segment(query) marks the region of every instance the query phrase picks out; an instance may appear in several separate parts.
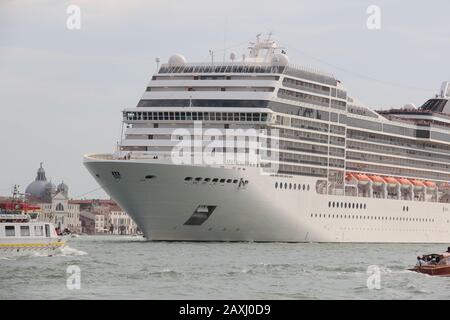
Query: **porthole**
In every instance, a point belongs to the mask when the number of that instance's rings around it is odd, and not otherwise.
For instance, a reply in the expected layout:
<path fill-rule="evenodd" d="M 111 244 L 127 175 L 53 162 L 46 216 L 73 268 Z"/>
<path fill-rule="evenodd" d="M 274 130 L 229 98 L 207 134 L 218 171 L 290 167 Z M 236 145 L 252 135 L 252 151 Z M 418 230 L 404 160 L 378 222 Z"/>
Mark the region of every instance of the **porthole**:
<path fill-rule="evenodd" d="M 332 207 L 335 208 L 335 202 L 332 202 Z"/>
<path fill-rule="evenodd" d="M 359 207 L 357 203 L 356 205 L 356 209 L 360 208 Z"/>
<path fill-rule="evenodd" d="M 292 187 L 292 183 L 289 183 L 289 188 L 291 191 Z"/>
<path fill-rule="evenodd" d="M 280 183 L 280 189 L 283 189 L 283 185 L 284 184 Z"/>
<path fill-rule="evenodd" d="M 284 188 L 287 189 L 287 183 L 284 183 Z"/>
<path fill-rule="evenodd" d="M 275 185 L 275 189 L 279 188 L 278 187 L 278 182 L 276 182 Z"/>
<path fill-rule="evenodd" d="M 296 184 L 294 182 L 293 187 L 295 191 L 296 189 Z"/>
<path fill-rule="evenodd" d="M 305 189 L 305 185 L 303 183 L 302 188 L 303 192 Z"/>
<path fill-rule="evenodd" d="M 352 207 L 354 210 L 355 207 L 355 203 L 352 203 Z"/>
<path fill-rule="evenodd" d="M 307 187 L 307 191 L 311 190 L 310 189 L 310 185 L 308 183 Z"/>
<path fill-rule="evenodd" d="M 328 207 L 331 207 L 331 202 L 329 202 L 328 205 Z"/>

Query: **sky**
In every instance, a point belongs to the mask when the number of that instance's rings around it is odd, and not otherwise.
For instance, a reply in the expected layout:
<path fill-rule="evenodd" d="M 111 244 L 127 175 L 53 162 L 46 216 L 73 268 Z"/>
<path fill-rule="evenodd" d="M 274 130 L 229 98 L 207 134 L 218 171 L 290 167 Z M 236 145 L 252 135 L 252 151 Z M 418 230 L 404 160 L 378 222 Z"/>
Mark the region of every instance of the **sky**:
<path fill-rule="evenodd" d="M 247 52 L 248 42 L 255 39 L 256 34 L 271 32 L 280 45 L 284 46 L 291 62 L 329 72 L 339 79 L 353 96 L 375 109 L 402 106 L 410 102 L 418 106 L 438 92 L 442 81 L 450 80 L 450 0 L 417 1 L 383 0 L 304 1 L 294 0 L 265 1 L 159 0 L 0 0 L 0 146 L 0 195 L 9 195 L 13 184 L 19 184 L 22 192 L 34 178 L 40 162 L 44 163 L 47 175 L 56 185 L 63 180 L 68 185 L 70 197 L 108 197 L 102 190 L 92 191 L 99 187 L 81 163 L 85 153 L 108 153 L 113 151 L 121 133 L 121 109 L 136 106 L 156 68 L 155 58 L 159 57 L 163 63 L 174 53 L 181 53 L 191 62 L 209 62 L 209 50 L 214 50 L 215 61 L 227 59 L 232 51 L 239 57 Z M 66 11 L 71 4 L 80 7 L 80 29 L 69 29 L 66 22 L 73 15 Z M 373 4 L 380 9 L 380 29 L 368 29 L 367 22 L 372 16 L 366 10 Z"/>

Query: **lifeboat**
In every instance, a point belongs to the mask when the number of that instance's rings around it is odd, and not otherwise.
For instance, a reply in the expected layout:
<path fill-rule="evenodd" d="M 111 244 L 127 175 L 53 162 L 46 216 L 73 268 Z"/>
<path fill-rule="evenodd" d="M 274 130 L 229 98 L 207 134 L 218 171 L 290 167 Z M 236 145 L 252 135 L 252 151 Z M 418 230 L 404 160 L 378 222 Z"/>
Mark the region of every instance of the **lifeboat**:
<path fill-rule="evenodd" d="M 415 267 L 408 270 L 435 276 L 450 276 L 450 252 L 448 251 L 442 254 L 428 254 L 421 257 L 417 257 L 417 262 Z"/>
<path fill-rule="evenodd" d="M 409 180 L 405 178 L 399 178 L 398 180 L 401 185 L 402 188 L 406 188 L 407 189 L 411 187 L 412 186 L 412 182 Z"/>
<path fill-rule="evenodd" d="M 366 185 L 371 181 L 367 175 L 363 174 L 353 174 L 353 176 L 357 179 L 358 183 L 358 184 L 362 185 Z"/>
<path fill-rule="evenodd" d="M 431 181 L 425 181 L 424 183 L 428 190 L 435 190 L 437 186 L 436 183 L 435 183 Z"/>
<path fill-rule="evenodd" d="M 446 182 L 442 183 L 439 185 L 439 190 L 449 190 L 450 188 L 450 184 Z"/>
<path fill-rule="evenodd" d="M 385 177 L 383 178 L 385 182 L 386 182 L 389 187 L 394 187 L 398 185 L 399 183 L 400 182 L 396 179 L 392 177 Z"/>
<path fill-rule="evenodd" d="M 379 186 L 385 183 L 385 181 L 382 177 L 375 175 L 369 175 L 368 178 L 372 181 L 375 186 Z"/>
<path fill-rule="evenodd" d="M 410 180 L 416 190 L 421 190 L 425 188 L 426 187 L 425 183 L 419 180 L 411 179 L 413 180 Z"/>
<path fill-rule="evenodd" d="M 353 175 L 352 173 L 347 173 L 345 177 L 345 179 L 348 183 L 349 182 L 356 179 Z"/>

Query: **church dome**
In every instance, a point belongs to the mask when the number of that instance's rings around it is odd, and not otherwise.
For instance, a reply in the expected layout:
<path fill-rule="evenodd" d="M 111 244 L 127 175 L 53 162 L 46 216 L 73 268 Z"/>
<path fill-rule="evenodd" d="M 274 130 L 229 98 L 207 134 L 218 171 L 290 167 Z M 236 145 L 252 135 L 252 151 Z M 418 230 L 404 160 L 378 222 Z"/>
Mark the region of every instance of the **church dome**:
<path fill-rule="evenodd" d="M 35 181 L 31 182 L 27 187 L 25 191 L 26 195 L 38 199 L 47 201 L 51 199 L 51 197 L 55 190 L 55 185 L 47 180 L 45 175 L 45 171 L 41 162 L 40 167 L 37 171 L 37 175 Z"/>
<path fill-rule="evenodd" d="M 57 187 L 57 192 L 61 192 L 65 195 L 67 196 L 68 194 L 68 189 L 69 189 L 67 185 L 62 181 Z"/>
<path fill-rule="evenodd" d="M 28 185 L 25 192 L 25 194 L 34 198 L 43 199 L 46 197 L 47 190 L 47 186 L 48 182 L 46 181 L 34 181 Z"/>

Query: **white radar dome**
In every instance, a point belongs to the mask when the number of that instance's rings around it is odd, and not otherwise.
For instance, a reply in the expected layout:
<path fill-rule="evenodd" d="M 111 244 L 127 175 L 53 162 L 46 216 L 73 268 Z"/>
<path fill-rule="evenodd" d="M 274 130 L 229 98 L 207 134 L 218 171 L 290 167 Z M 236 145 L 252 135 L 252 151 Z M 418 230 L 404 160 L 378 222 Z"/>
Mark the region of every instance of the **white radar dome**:
<path fill-rule="evenodd" d="M 182 65 L 186 64 L 187 60 L 186 59 L 183 55 L 179 54 L 174 54 L 176 55 L 173 55 L 169 58 L 168 63 L 169 65 L 174 66 L 178 65 Z"/>
<path fill-rule="evenodd" d="M 413 103 L 409 103 L 405 105 L 404 104 L 404 109 L 409 110 L 417 109 L 416 107 Z"/>
<path fill-rule="evenodd" d="M 272 59 L 272 64 L 275 65 L 281 66 L 285 66 L 289 64 L 289 59 L 287 55 L 285 54 L 276 54 Z"/>

